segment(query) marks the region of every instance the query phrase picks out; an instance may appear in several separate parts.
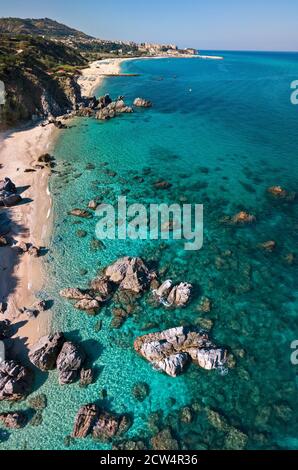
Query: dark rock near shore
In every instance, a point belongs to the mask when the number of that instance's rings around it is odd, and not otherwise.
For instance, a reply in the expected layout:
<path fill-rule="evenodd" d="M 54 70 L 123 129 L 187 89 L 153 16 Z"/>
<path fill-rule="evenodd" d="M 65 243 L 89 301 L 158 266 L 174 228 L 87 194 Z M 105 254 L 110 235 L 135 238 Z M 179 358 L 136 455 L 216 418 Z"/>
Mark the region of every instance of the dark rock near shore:
<path fill-rule="evenodd" d="M 26 368 L 14 361 L 5 361 L 0 364 L 0 401 L 4 400 L 13 401 L 18 401 L 24 399 L 30 392 L 32 387 L 33 381 L 33 375 L 32 371 Z"/>
<path fill-rule="evenodd" d="M 7 413 L 1 413 L 0 416 L 0 424 L 9 429 L 19 429 L 25 426 L 27 422 L 27 419 L 25 414 L 21 412 L 9 412 Z"/>
<path fill-rule="evenodd" d="M 65 342 L 63 345 L 56 362 L 59 376 L 59 381 L 60 385 L 64 385 L 74 383 L 78 379 L 80 370 L 86 357 L 84 352 L 75 344 L 71 342 Z"/>
<path fill-rule="evenodd" d="M 56 365 L 57 358 L 61 350 L 65 340 L 64 334 L 59 332 L 42 337 L 29 353 L 29 358 L 32 363 L 38 368 L 43 371 L 47 371 L 55 369 Z"/>

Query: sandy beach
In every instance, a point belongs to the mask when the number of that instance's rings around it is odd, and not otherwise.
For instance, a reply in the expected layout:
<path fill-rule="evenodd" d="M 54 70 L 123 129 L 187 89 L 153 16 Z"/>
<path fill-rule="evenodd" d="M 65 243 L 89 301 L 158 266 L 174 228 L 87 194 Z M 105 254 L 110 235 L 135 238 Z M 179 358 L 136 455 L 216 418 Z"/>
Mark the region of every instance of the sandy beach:
<path fill-rule="evenodd" d="M 21 193 L 23 199 L 22 203 L 10 209 L 0 209 L 6 213 L 11 221 L 11 229 L 8 235 L 12 242 L 24 241 L 38 247 L 46 247 L 48 241 L 51 225 L 51 199 L 48 187 L 49 169 L 39 169 L 33 172 L 28 172 L 24 170 L 32 169 L 40 155 L 49 152 L 58 132 L 53 124 L 45 127 L 38 126 L 16 129 L 0 134 L 0 180 L 6 176 L 10 177 Z M 5 247 L 1 248 L 0 269 L 1 280 L 0 285 L 0 300 L 8 304 L 7 310 L 2 317 L 10 320 L 15 325 L 16 349 L 16 354 L 35 343 L 42 335 L 47 333 L 50 327 L 50 311 L 40 313 L 37 318 L 29 318 L 25 315 L 20 313 L 19 309 L 25 307 L 30 308 L 36 300 L 35 294 L 41 289 L 45 281 L 42 258 L 35 258 L 26 253 L 20 255 L 14 247 Z"/>
<path fill-rule="evenodd" d="M 135 60 L 133 59 L 114 58 L 116 59 L 108 59 L 91 63 L 89 67 L 82 70 L 82 74 L 78 81 L 81 88 L 81 92 L 83 96 L 90 96 L 94 95 L 97 88 L 99 87 L 106 76 L 119 75 L 121 70 L 121 65 L 124 61 L 129 60 Z"/>

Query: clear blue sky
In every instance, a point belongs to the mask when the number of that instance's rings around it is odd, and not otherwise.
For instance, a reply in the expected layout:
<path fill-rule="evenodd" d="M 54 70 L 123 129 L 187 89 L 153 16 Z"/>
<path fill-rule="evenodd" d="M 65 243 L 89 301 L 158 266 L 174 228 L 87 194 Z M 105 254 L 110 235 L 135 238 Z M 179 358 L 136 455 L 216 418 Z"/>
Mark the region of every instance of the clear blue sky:
<path fill-rule="evenodd" d="M 0 16 L 35 17 L 48 17 L 64 23 L 97 37 L 111 39 L 120 39 L 140 41 L 173 42 L 178 43 L 181 47 L 192 46 L 202 49 L 277 50 L 298 50 L 298 0 L 46 0 L 0 0 Z"/>

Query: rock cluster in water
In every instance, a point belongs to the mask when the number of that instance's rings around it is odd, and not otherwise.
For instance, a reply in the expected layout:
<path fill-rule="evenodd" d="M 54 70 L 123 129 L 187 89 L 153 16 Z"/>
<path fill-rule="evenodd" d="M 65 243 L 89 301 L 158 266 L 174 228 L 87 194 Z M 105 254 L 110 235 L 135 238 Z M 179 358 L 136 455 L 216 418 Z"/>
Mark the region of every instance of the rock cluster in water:
<path fill-rule="evenodd" d="M 227 350 L 218 347 L 210 341 L 207 333 L 193 330 L 183 327 L 177 327 L 162 332 L 149 334 L 136 339 L 134 343 L 134 347 L 137 352 L 151 363 L 157 370 L 161 370 L 172 377 L 175 377 L 183 372 L 188 364 L 192 362 L 207 370 L 217 369 L 223 366 L 227 360 Z"/>
<path fill-rule="evenodd" d="M 8 361 L 4 361 L 0 363 L 0 401 L 4 400 L 11 401 L 18 401 L 24 399 L 31 391 L 33 383 L 33 374 L 31 370 L 21 365 L 14 361 L 10 360 Z"/>
<path fill-rule="evenodd" d="M 96 404 L 87 404 L 80 408 L 76 416 L 73 430 L 72 437 L 77 438 L 84 438 L 91 434 L 94 439 L 104 442 L 108 441 L 117 436 L 120 436 L 130 428 L 130 419 L 125 415 L 116 415 L 101 409 Z"/>
<path fill-rule="evenodd" d="M 115 302 L 116 306 L 113 310 L 114 319 L 113 323 L 115 327 L 119 327 L 128 315 L 132 312 L 136 298 L 141 295 L 151 287 L 155 283 L 159 286 L 157 279 L 157 273 L 149 269 L 141 258 L 123 257 L 114 262 L 102 271 L 102 275 L 94 279 L 91 283 L 89 289 L 71 288 L 67 288 L 60 291 L 60 295 L 65 298 L 75 301 L 74 307 L 90 314 L 95 314 L 101 307 L 105 303 L 113 297 Z M 187 283 L 181 283 L 175 286 L 168 280 L 161 285 L 160 288 L 153 290 L 155 297 L 161 302 L 170 307 L 184 307 L 190 299 L 192 286 Z"/>
<path fill-rule="evenodd" d="M 104 121 L 112 119 L 122 114 L 127 113 L 133 113 L 133 107 L 126 104 L 122 95 L 113 101 L 108 94 L 107 94 L 97 99 L 98 98 L 93 97 L 87 99 L 80 109 L 76 111 L 76 116 L 87 117 L 95 117 L 96 119 Z M 152 106 L 151 102 L 142 98 L 135 98 L 133 105 L 136 107 L 141 107 L 148 108 Z"/>
<path fill-rule="evenodd" d="M 29 353 L 29 359 L 36 367 L 43 371 L 48 371 L 57 368 L 59 381 L 60 385 L 64 385 L 73 383 L 81 376 L 83 366 L 86 356 L 79 346 L 72 342 L 66 340 L 63 333 L 58 332 L 41 338 Z M 82 379 L 85 386 L 89 381 L 86 377 L 86 373 L 89 378 L 92 377 L 91 371 L 84 370 L 84 374 L 82 374 Z"/>

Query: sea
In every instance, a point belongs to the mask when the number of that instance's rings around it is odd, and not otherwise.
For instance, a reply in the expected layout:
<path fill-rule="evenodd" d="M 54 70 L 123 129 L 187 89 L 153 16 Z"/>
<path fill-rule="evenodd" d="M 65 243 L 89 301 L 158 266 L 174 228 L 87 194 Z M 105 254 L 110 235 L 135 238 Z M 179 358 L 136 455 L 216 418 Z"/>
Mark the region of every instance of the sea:
<path fill-rule="evenodd" d="M 89 118 L 76 118 L 62 131 L 53 151 L 55 166 L 50 182 L 50 188 L 53 199 L 53 230 L 50 244 L 44 258 L 48 281 L 38 297 L 51 299 L 53 316 L 52 331 L 64 331 L 66 338 L 81 344 L 95 373 L 94 384 L 82 389 L 78 383 L 60 387 L 56 371 L 45 373 L 36 370 L 34 393 L 26 400 L 17 404 L 0 403 L 0 411 L 23 410 L 32 414 L 30 398 L 45 395 L 48 406 L 23 429 L 12 431 L 0 427 L 0 449 L 110 449 L 141 440 L 147 449 L 152 448 L 152 437 L 163 431 L 159 438 L 171 435 L 180 450 L 248 449 L 298 449 L 297 388 L 298 366 L 293 359 L 297 340 L 298 201 L 276 200 L 268 195 L 267 188 L 280 186 L 290 192 L 298 190 L 298 107 L 291 102 L 291 83 L 298 78 L 298 53 L 209 51 L 205 53 L 223 56 L 225 60 L 183 59 L 133 60 L 122 63 L 122 72 L 139 76 L 107 77 L 96 93 L 98 97 L 108 92 L 113 99 L 122 94 L 129 106 L 137 96 L 151 100 L 154 106 L 104 122 Z M 81 219 L 68 215 L 73 208 L 86 209 L 91 199 L 116 206 L 119 196 L 126 196 L 128 203 L 204 204 L 204 241 L 199 251 L 186 251 L 182 240 L 97 240 L 95 231 L 98 218 Z M 169 309 L 152 301 L 150 292 L 137 299 L 131 313 L 120 327 L 115 321 L 116 300 L 111 301 L 94 316 L 76 310 L 70 302 L 59 296 L 59 290 L 68 287 L 88 287 L 90 281 L 105 267 L 122 256 L 139 256 L 158 271 L 160 280 L 172 279 L 174 283 L 187 282 L 194 286 L 191 302 L 183 309 Z M 138 356 L 133 347 L 134 340 L 139 336 L 177 326 L 205 329 L 216 344 L 226 347 L 233 356 L 235 364 L 227 370 L 207 371 L 192 364 L 180 377 L 173 378 L 153 369 L 150 363 Z M 130 416 L 131 426 L 127 433 L 109 442 L 70 438 L 77 410 L 86 403 L 96 403 L 104 410 Z M 238 227 L 224 221 L 243 210 L 257 217 L 254 224 Z M 264 250 L 260 245 L 271 240 L 277 242 L 273 252 Z M 204 312 L 201 308 L 203 298 L 211 299 L 211 311 Z M 157 180 L 170 183 L 166 189 L 155 189 Z M 141 387 L 148 392 L 144 395 L 135 392 Z"/>

